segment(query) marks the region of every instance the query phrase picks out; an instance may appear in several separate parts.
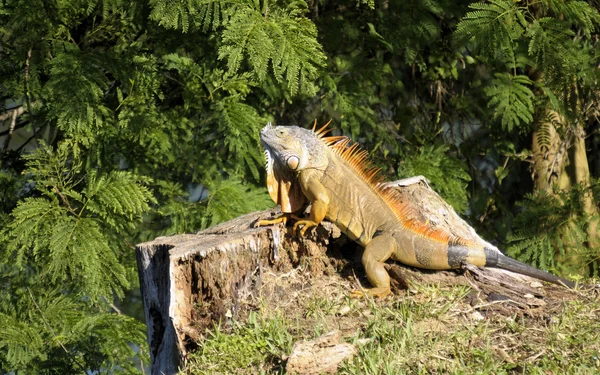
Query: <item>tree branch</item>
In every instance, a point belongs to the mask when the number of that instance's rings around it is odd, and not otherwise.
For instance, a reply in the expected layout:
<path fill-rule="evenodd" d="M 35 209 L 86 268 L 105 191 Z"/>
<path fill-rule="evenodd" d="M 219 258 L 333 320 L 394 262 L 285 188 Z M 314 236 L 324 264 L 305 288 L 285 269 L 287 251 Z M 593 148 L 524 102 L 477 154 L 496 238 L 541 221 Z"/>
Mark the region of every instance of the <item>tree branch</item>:
<path fill-rule="evenodd" d="M 24 92 L 25 100 L 27 108 L 27 112 L 31 114 L 32 108 L 32 104 L 29 97 L 29 80 L 30 62 L 32 54 L 32 48 L 30 48 L 27 53 L 27 57 L 25 62 L 24 73 Z M 39 133 L 36 127 L 35 121 L 31 121 L 33 127 L 34 133 L 34 139 L 36 139 L 37 144 L 37 134 Z"/>
<path fill-rule="evenodd" d="M 17 110 L 15 109 L 12 114 L 11 124 L 9 130 L 9 132 L 6 139 L 5 138 L 4 144 L 3 151 L 7 150 L 9 146 L 13 133 L 15 129 L 17 117 Z"/>
<path fill-rule="evenodd" d="M 15 130 L 17 130 L 23 128 L 29 124 L 31 122 L 27 121 L 23 121 L 25 122 L 17 123 L 14 129 Z M 10 133 L 10 129 L 7 129 L 7 130 L 0 132 L 0 137 L 8 135 Z"/>
<path fill-rule="evenodd" d="M 20 152 L 30 141 L 37 137 L 38 134 L 43 130 L 44 126 L 43 125 L 38 129 L 37 129 L 31 137 L 20 146 L 16 150 L 16 152 Z"/>
<path fill-rule="evenodd" d="M 21 115 L 25 112 L 25 108 L 22 106 L 14 108 L 12 111 L 8 111 L 4 113 L 0 114 L 0 122 L 7 120 L 13 116 L 15 112 L 17 117 Z"/>

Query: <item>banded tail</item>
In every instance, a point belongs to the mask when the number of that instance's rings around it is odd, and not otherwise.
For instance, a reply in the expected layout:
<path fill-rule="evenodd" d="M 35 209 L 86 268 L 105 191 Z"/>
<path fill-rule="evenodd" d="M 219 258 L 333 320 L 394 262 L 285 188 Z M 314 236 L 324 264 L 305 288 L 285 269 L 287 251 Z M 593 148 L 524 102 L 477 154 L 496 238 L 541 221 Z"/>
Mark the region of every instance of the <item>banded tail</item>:
<path fill-rule="evenodd" d="M 575 283 L 560 277 L 554 275 L 521 262 L 504 255 L 495 249 L 485 248 L 484 250 L 486 258 L 486 267 L 494 267 L 503 269 L 539 279 L 559 285 L 563 285 L 571 288 L 575 287 Z"/>

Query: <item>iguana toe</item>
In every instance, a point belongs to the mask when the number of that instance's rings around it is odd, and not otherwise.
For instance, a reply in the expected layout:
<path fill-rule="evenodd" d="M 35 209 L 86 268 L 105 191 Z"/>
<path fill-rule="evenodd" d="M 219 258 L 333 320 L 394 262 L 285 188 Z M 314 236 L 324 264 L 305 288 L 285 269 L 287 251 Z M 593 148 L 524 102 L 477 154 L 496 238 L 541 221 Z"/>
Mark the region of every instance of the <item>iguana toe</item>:
<path fill-rule="evenodd" d="M 262 226 L 276 225 L 277 224 L 282 223 L 285 225 L 288 219 L 289 215 L 288 214 L 284 214 L 280 216 L 273 219 L 265 220 L 258 220 L 254 225 L 255 228 Z"/>
<path fill-rule="evenodd" d="M 305 226 L 300 230 L 300 237 L 303 237 L 306 231 L 310 228 L 318 226 L 318 223 L 315 222 L 311 220 L 299 220 L 294 224 L 293 229 L 293 231 L 296 232 L 297 228 L 301 225 Z"/>

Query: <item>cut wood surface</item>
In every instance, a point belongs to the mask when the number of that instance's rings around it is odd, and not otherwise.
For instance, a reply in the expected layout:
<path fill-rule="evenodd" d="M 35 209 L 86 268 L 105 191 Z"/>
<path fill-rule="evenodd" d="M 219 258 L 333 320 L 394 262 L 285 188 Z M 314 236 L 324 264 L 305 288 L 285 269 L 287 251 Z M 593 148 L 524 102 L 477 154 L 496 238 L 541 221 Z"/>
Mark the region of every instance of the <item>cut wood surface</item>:
<path fill-rule="evenodd" d="M 265 303 L 271 301 L 283 305 L 307 288 L 302 285 L 280 282 L 282 278 L 300 268 L 314 280 L 320 277 L 334 277 L 340 285 L 348 285 L 348 293 L 353 288 L 368 287 L 360 262 L 361 249 L 344 236 L 335 226 L 327 222 L 308 232 L 304 238 L 300 238 L 282 225 L 252 228 L 258 218 L 268 218 L 278 215 L 278 210 L 275 209 L 246 215 L 195 234 L 160 237 L 152 241 L 137 245 L 136 251 L 152 364 L 152 374 L 175 374 L 184 363 L 189 352 L 201 345 L 207 328 L 211 328 L 214 322 L 228 323 L 233 319 L 242 319 L 253 309 L 259 299 Z M 471 286 L 472 308 L 490 313 L 513 314 L 528 308 L 542 308 L 569 293 L 565 288 L 540 284 L 537 280 L 505 271 L 467 266 L 461 271 L 422 271 L 391 262 L 387 267 L 393 279 L 394 292 L 401 293 L 413 283 L 458 284 Z M 422 179 L 415 179 L 391 183 L 409 200 L 418 207 L 423 220 L 464 238 L 484 242 Z M 553 291 L 552 298 L 547 298 L 549 289 Z"/>
<path fill-rule="evenodd" d="M 345 360 L 349 359 L 356 354 L 357 348 L 351 344 L 342 342 L 342 332 L 338 330 L 328 333 L 313 340 L 305 340 L 297 342 L 292 349 L 290 356 L 287 359 L 286 371 L 290 374 L 314 375 L 335 373 L 340 363 Z"/>

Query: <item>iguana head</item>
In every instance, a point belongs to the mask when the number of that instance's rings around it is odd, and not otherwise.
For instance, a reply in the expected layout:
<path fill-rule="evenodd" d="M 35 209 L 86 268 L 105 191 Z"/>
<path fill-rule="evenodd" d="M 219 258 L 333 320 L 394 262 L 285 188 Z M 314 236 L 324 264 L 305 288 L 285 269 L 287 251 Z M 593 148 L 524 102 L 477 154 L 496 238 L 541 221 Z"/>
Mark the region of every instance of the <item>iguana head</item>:
<path fill-rule="evenodd" d="M 265 150 L 267 177 L 267 186 L 270 196 L 276 203 L 281 205 L 282 212 L 294 212 L 301 208 L 306 199 L 296 179 L 297 173 L 309 168 L 323 170 L 327 167 L 326 147 L 313 131 L 295 126 L 272 126 L 270 122 L 262 129 L 260 134 L 261 142 Z"/>

